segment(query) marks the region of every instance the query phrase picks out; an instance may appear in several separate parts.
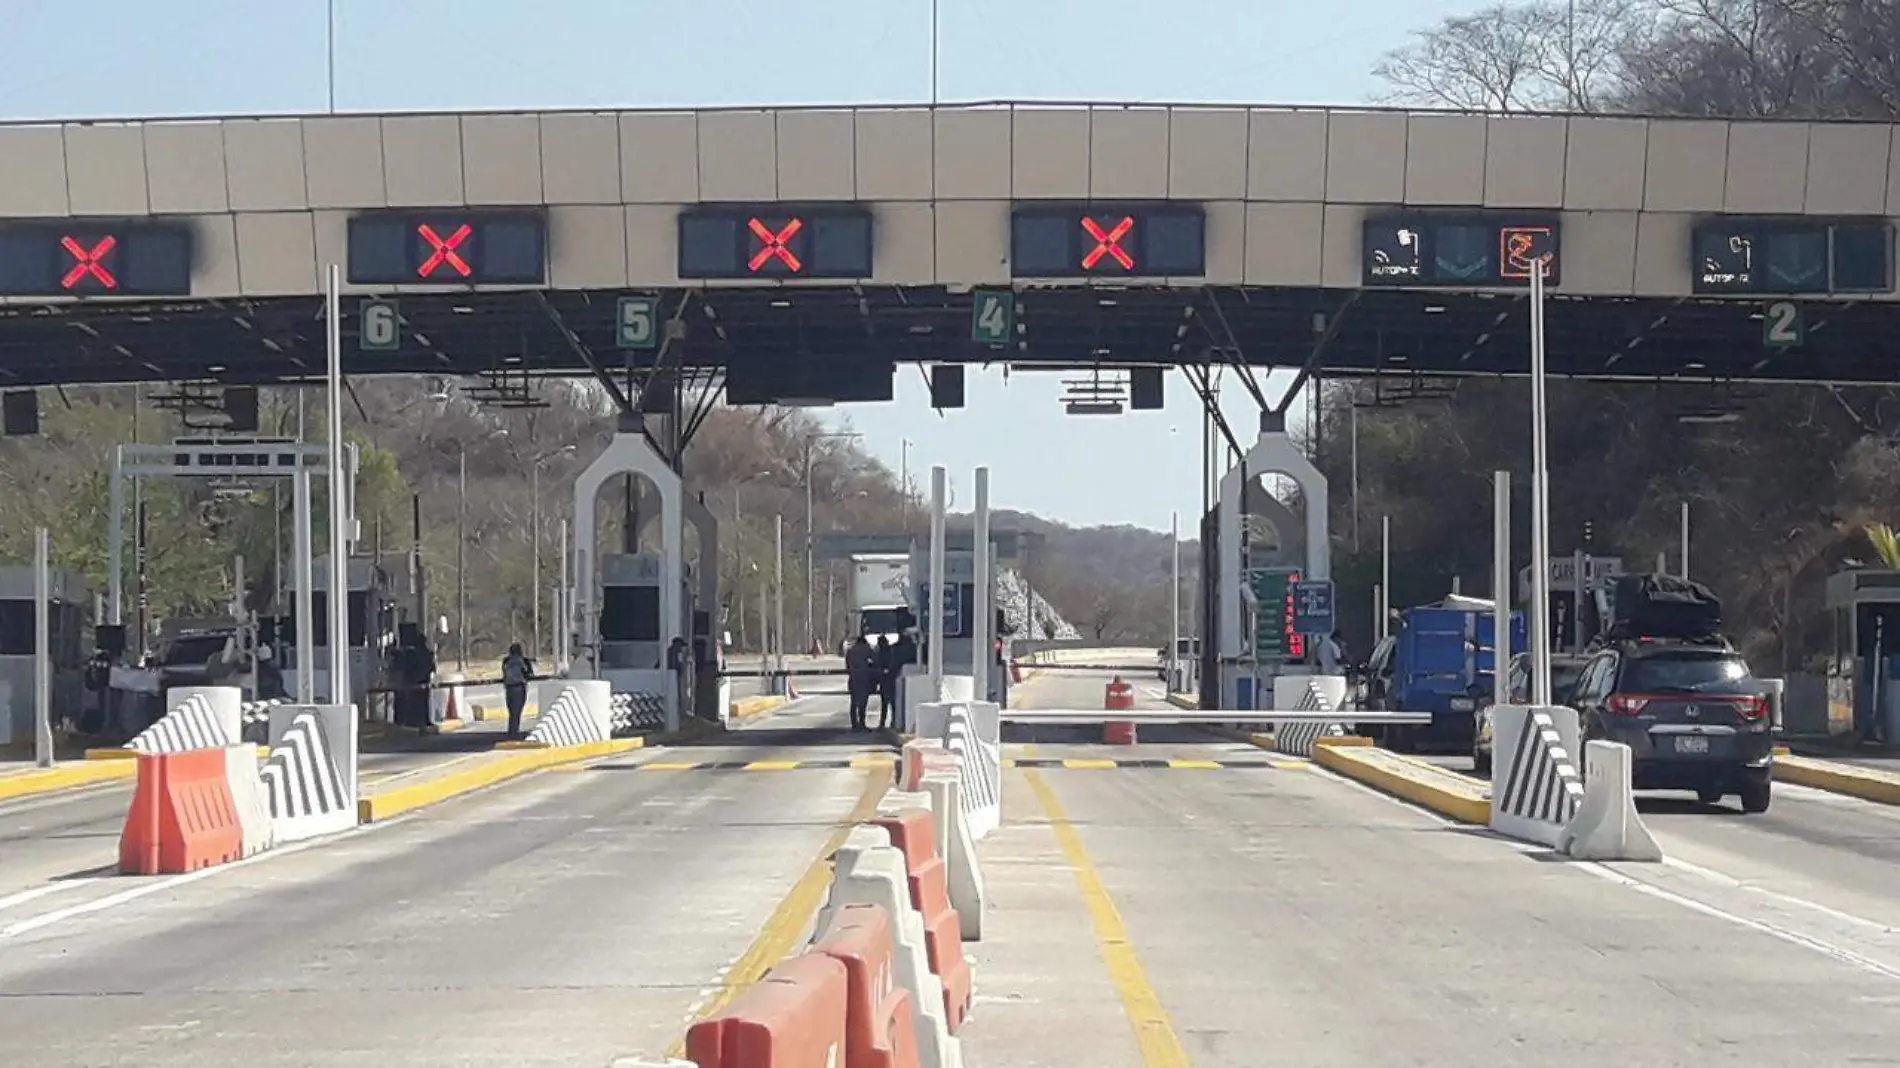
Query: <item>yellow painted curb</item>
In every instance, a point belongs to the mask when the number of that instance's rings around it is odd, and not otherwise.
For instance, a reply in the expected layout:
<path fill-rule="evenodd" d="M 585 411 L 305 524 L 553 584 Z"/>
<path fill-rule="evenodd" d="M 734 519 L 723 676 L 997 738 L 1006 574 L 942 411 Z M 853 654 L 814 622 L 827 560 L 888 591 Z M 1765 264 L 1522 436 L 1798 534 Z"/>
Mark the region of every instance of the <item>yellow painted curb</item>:
<path fill-rule="evenodd" d="M 136 761 L 103 761 L 70 764 L 54 768 L 30 770 L 0 777 L 0 801 L 35 796 L 88 785 L 131 778 L 136 774 Z"/>
<path fill-rule="evenodd" d="M 1167 702 L 1177 708 L 1188 710 L 1199 710 L 1200 706 L 1198 697 L 1185 694 L 1169 693 L 1166 697 Z"/>
<path fill-rule="evenodd" d="M 1900 805 L 1900 774 L 1817 759 L 1790 755 L 1775 757 L 1773 776 L 1777 780 L 1854 797 L 1886 805 Z"/>
<path fill-rule="evenodd" d="M 1369 759 L 1357 751 L 1361 746 L 1353 744 L 1323 744 L 1316 747 L 1314 761 L 1337 773 L 1459 821 L 1482 826 L 1489 826 L 1490 804 L 1488 799 L 1477 795 L 1475 784 L 1471 792 L 1453 789 L 1432 781 L 1450 773 L 1434 766 L 1393 754 L 1384 754 L 1403 766 L 1412 765 L 1422 770 L 1412 774 L 1403 773 L 1382 762 Z"/>
<path fill-rule="evenodd" d="M 645 741 L 640 737 L 574 746 L 517 750 L 500 759 L 409 785 L 397 786 L 359 799 L 359 823 L 372 823 L 522 776 L 532 772 L 639 749 Z"/>
<path fill-rule="evenodd" d="M 729 721 L 741 720 L 762 714 L 782 706 L 788 702 L 788 698 L 781 695 L 764 695 L 732 701 L 729 707 Z"/>
<path fill-rule="evenodd" d="M 134 760 L 138 755 L 138 751 L 120 747 L 111 748 L 90 748 L 84 751 L 84 759 L 88 761 L 121 760 Z"/>
<path fill-rule="evenodd" d="M 550 748 L 549 743 L 527 739 L 515 739 L 497 742 L 492 748 L 500 750 L 542 750 Z"/>

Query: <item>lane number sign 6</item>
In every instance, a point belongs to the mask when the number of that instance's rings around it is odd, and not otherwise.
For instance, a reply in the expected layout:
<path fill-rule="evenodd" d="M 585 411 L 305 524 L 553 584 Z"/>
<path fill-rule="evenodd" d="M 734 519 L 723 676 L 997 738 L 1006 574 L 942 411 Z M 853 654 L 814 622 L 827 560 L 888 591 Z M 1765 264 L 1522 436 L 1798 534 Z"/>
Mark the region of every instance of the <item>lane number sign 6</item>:
<path fill-rule="evenodd" d="M 397 303 L 392 300 L 373 298 L 362 301 L 359 311 L 359 348 L 367 352 L 387 352 L 399 350 L 401 343 L 401 326 Z"/>

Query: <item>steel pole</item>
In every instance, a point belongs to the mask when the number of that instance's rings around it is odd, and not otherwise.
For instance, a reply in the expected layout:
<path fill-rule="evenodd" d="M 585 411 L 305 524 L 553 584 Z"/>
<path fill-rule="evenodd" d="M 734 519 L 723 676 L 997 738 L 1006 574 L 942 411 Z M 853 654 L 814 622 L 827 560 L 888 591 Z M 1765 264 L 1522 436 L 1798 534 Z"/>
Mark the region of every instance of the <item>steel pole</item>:
<path fill-rule="evenodd" d="M 1532 439 L 1531 494 L 1531 604 L 1529 620 L 1531 629 L 1531 704 L 1545 707 L 1551 703 L 1550 676 L 1550 642 L 1548 634 L 1550 563 L 1547 463 L 1544 314 L 1545 284 L 1541 265 L 1531 273 L 1530 314 L 1530 355 Z"/>
<path fill-rule="evenodd" d="M 353 691 L 350 680 L 348 551 L 347 510 L 350 487 L 345 472 L 342 408 L 343 377 L 341 364 L 340 267 L 330 264 L 327 281 L 327 330 L 328 352 L 327 385 L 329 508 L 329 655 L 331 675 L 330 703 L 343 706 L 352 703 Z"/>
<path fill-rule="evenodd" d="M 531 634 L 530 657 L 539 657 L 542 651 L 541 636 L 541 593 L 540 578 L 541 542 L 539 481 L 540 459 L 536 459 L 531 468 Z"/>
<path fill-rule="evenodd" d="M 807 440 L 804 461 L 805 516 L 804 533 L 804 601 L 806 649 L 811 649 L 815 643 L 813 568 L 813 537 L 814 507 L 812 481 L 813 459 L 813 441 Z"/>
<path fill-rule="evenodd" d="M 559 582 L 555 595 L 555 611 L 557 631 L 555 635 L 555 657 L 557 665 L 563 667 L 568 663 L 570 652 L 568 645 L 571 625 L 568 606 L 570 577 L 568 545 L 569 535 L 569 521 L 564 516 L 560 521 L 559 562 Z"/>
<path fill-rule="evenodd" d="M 1178 511 L 1171 513 L 1170 536 L 1171 541 L 1170 642 L 1167 656 L 1164 661 L 1167 667 L 1169 692 L 1173 693 L 1180 659 L 1181 617 L 1181 585 Z"/>
<path fill-rule="evenodd" d="M 52 728 L 52 672 L 50 611 L 51 589 L 49 533 L 46 527 L 38 527 L 35 537 L 34 576 L 34 627 L 35 631 L 34 682 L 35 761 L 37 767 L 48 768 L 54 764 L 54 750 Z"/>
<path fill-rule="evenodd" d="M 774 669 L 782 686 L 785 663 L 783 643 L 784 614 L 783 556 L 783 515 L 774 515 L 774 540 L 775 556 L 774 579 L 774 618 L 772 640 L 775 664 Z"/>
<path fill-rule="evenodd" d="M 114 447 L 109 487 L 109 558 L 108 575 L 110 611 L 109 622 L 114 625 L 123 625 L 123 606 L 124 502 L 123 445 Z"/>
<path fill-rule="evenodd" d="M 1381 576 L 1379 608 L 1380 616 L 1376 633 L 1382 639 L 1389 635 L 1391 584 L 1390 516 L 1381 517 Z"/>
<path fill-rule="evenodd" d="M 924 631 L 929 643 L 925 649 L 925 675 L 929 675 L 929 699 L 940 702 L 944 693 L 944 501 L 948 495 L 948 478 L 941 463 L 931 465 L 931 584 L 923 596 L 929 607 L 929 631 Z"/>
<path fill-rule="evenodd" d="M 1510 474 L 1505 469 L 1494 472 L 1494 548 L 1492 574 L 1492 585 L 1494 629 L 1493 700 L 1494 706 L 1508 703 L 1508 665 L 1511 658 L 1510 598 Z"/>
<path fill-rule="evenodd" d="M 315 668 L 314 595 L 314 552 L 312 535 L 311 474 L 301 454 L 293 479 L 293 544 L 292 551 L 294 575 L 293 606 L 295 632 L 296 698 L 298 704 L 309 705 L 315 702 L 314 677 Z"/>
<path fill-rule="evenodd" d="M 993 621 L 990 607 L 991 573 L 989 494 L 989 468 L 980 465 L 974 472 L 973 589 L 973 619 L 971 629 L 972 693 L 977 701 L 988 701 Z"/>
<path fill-rule="evenodd" d="M 1685 499 L 1680 504 L 1679 533 L 1680 574 L 1683 579 L 1690 578 L 1690 503 Z"/>
<path fill-rule="evenodd" d="M 466 568 L 467 524 L 467 475 L 466 452 L 465 447 L 459 454 L 456 568 L 457 575 L 456 608 L 458 639 L 458 667 L 465 669 L 469 657 Z"/>

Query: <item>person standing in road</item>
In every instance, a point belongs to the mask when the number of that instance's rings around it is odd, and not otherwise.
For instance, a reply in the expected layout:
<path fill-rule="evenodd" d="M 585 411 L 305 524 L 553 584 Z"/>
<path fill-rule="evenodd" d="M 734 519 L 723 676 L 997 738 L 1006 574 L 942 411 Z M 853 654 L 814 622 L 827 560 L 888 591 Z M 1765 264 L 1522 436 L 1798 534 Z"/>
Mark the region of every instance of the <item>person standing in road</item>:
<path fill-rule="evenodd" d="M 891 703 L 897 700 L 897 654 L 891 647 L 891 638 L 881 633 L 877 638 L 877 670 L 873 677 L 873 691 L 877 696 L 877 730 L 883 730 L 885 721 L 891 717 Z M 865 718 L 870 719 L 870 710 L 866 707 Z"/>
<path fill-rule="evenodd" d="M 525 656 L 520 643 L 512 643 L 502 663 L 502 671 L 504 695 L 508 713 L 508 729 L 506 737 L 511 740 L 520 738 L 528 682 L 533 678 L 534 668 L 531 660 Z"/>
<path fill-rule="evenodd" d="M 846 667 L 849 697 L 850 723 L 853 730 L 865 730 L 869 699 L 877 684 L 878 666 L 877 653 L 863 635 L 855 639 L 846 656 Z"/>

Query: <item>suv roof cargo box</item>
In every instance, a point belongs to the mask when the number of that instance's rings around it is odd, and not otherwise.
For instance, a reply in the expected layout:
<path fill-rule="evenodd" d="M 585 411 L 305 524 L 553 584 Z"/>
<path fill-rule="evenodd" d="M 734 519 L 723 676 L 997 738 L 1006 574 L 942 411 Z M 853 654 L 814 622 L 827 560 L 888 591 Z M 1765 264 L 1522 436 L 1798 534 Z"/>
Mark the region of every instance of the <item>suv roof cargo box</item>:
<path fill-rule="evenodd" d="M 1605 637 L 1611 640 L 1628 640 L 1644 637 L 1687 639 L 1706 639 L 1719 636 L 1722 622 L 1720 601 L 1706 586 L 1688 579 L 1662 574 L 1625 574 L 1616 578 L 1611 622 Z"/>

